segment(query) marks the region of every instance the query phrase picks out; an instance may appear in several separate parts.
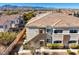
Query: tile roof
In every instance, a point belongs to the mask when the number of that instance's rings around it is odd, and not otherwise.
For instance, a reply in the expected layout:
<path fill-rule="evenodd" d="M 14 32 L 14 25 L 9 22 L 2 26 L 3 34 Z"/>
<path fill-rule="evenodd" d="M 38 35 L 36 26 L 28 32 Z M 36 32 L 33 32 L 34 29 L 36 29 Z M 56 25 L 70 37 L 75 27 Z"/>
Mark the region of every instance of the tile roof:
<path fill-rule="evenodd" d="M 20 15 L 4 15 L 0 16 L 0 24 L 3 24 L 11 20 L 16 20 L 16 18 Z"/>
<path fill-rule="evenodd" d="M 41 18 L 36 20 L 35 18 L 31 19 L 32 20 L 28 22 L 26 26 L 30 26 L 33 27 L 31 26 L 42 27 L 50 26 L 55 27 L 79 27 L 79 18 L 72 16 L 60 13 L 51 13 L 43 17 L 41 17 Z M 34 20 L 35 19 L 35 21 L 31 21 Z M 42 15 L 41 14 L 41 16 L 42 16 Z M 38 18 L 39 18 L 39 17 L 38 16 Z"/>

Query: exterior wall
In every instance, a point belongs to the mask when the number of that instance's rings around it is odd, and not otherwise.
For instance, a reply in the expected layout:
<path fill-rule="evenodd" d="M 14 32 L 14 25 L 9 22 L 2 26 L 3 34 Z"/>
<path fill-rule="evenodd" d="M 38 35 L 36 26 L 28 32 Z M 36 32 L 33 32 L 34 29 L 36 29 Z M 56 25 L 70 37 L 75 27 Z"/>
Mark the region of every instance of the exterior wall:
<path fill-rule="evenodd" d="M 9 30 L 10 26 L 10 22 L 7 22 L 4 26 L 4 30 L 7 32 Z M 7 26 L 7 27 L 6 28 L 6 26 Z"/>
<path fill-rule="evenodd" d="M 32 39 L 39 34 L 39 29 L 32 28 L 34 29 L 30 28 L 26 28 L 27 38 L 26 36 L 27 39 L 26 40 L 28 41 Z"/>
<path fill-rule="evenodd" d="M 4 28 L 0 28 L 0 32 L 4 32 Z"/>
<path fill-rule="evenodd" d="M 14 18 L 16 19 L 11 21 L 14 21 L 13 25 L 11 22 L 11 27 L 14 28 L 18 27 L 17 28 L 19 27 L 20 24 L 21 26 L 20 21 L 23 21 L 23 18 L 21 17 L 16 17 L 18 18 Z"/>
<path fill-rule="evenodd" d="M 62 29 L 63 31 L 63 33 L 57 33 L 51 32 L 53 33 L 49 35 L 49 33 L 45 32 L 48 34 L 47 38 L 48 40 L 48 38 L 52 39 L 52 43 L 55 41 L 59 40 L 62 41 L 63 44 L 64 35 L 70 35 L 70 40 L 69 38 L 70 41 L 73 40 L 77 41 L 78 44 L 79 36 L 79 29 L 77 29 L 78 31 L 78 33 L 69 33 L 69 30 L 71 29 Z M 27 38 L 26 41 L 28 41 L 32 39 L 39 34 L 39 28 L 26 28 L 27 37 L 25 38 Z M 53 30 L 52 28 L 51 30 Z M 55 28 L 54 30 L 56 30 Z M 53 38 L 51 38 L 51 37 L 52 37 Z"/>
<path fill-rule="evenodd" d="M 52 36 L 52 40 L 54 41 L 58 40 L 63 41 L 63 34 L 55 34 L 53 35 Z"/>
<path fill-rule="evenodd" d="M 69 41 L 73 40 L 77 41 L 78 44 L 79 36 L 79 29 L 77 29 L 78 31 L 78 33 L 69 33 L 69 29 L 67 30 L 63 30 L 63 33 L 53 33 L 52 36 L 52 42 L 56 40 L 61 40 L 63 44 L 63 36 L 66 35 L 70 35 L 70 40 Z"/>
<path fill-rule="evenodd" d="M 77 41 L 77 44 L 79 39 L 79 34 L 70 34 L 70 40 L 74 40 Z"/>
<path fill-rule="evenodd" d="M 10 27 L 10 23 L 8 22 L 4 23 L 6 24 L 2 24 L 3 28 L 0 28 L 0 32 L 7 32 L 8 31 Z M 6 26 L 7 26 L 7 27 L 6 28 Z"/>

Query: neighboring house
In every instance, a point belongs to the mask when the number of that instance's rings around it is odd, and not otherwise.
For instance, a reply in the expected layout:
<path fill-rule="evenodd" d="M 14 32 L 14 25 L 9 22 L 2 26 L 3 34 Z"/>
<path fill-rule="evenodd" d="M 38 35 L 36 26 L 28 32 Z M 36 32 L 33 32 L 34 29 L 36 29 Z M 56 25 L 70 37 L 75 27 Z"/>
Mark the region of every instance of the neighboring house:
<path fill-rule="evenodd" d="M 2 16 L 0 16 L 0 32 L 6 32 L 9 31 L 10 29 L 14 28 L 14 29 L 19 28 L 19 25 L 21 25 L 22 24 L 23 26 L 24 22 L 22 18 L 20 15 L 2 15 Z M 22 21 L 23 21 L 23 22 Z M 21 23 L 22 22 L 22 23 Z"/>
<path fill-rule="evenodd" d="M 38 40 L 40 43 L 38 44 L 43 44 L 39 41 L 43 41 L 47 43 L 62 43 L 66 46 L 68 46 L 68 44 L 73 43 L 79 44 L 79 18 L 72 16 L 60 13 L 48 13 L 44 14 L 40 16 L 34 18 L 29 21 L 26 25 L 26 36 L 27 34 L 26 39 L 24 42 L 25 43 L 29 42 L 33 40 L 36 42 L 34 43 L 35 42 L 30 43 L 30 45 L 34 46 L 38 45 L 36 44 Z"/>
<path fill-rule="evenodd" d="M 9 30 L 10 26 L 8 20 L 5 19 L 7 18 L 4 18 L 0 17 L 0 32 L 5 32 Z"/>

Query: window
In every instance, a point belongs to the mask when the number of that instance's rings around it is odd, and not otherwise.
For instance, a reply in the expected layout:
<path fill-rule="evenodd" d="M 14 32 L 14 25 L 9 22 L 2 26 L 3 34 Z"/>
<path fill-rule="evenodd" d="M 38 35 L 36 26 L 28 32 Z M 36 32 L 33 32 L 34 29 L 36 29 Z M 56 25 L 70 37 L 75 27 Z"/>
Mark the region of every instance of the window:
<path fill-rule="evenodd" d="M 77 30 L 70 30 L 70 33 L 77 33 L 79 31 Z"/>
<path fill-rule="evenodd" d="M 47 39 L 47 43 L 52 43 L 52 39 Z"/>
<path fill-rule="evenodd" d="M 5 28 L 7 28 L 7 25 L 5 25 Z"/>
<path fill-rule="evenodd" d="M 52 34 L 53 30 L 52 32 L 52 29 L 47 29 L 47 33 Z"/>
<path fill-rule="evenodd" d="M 76 41 L 74 40 L 70 41 L 68 42 L 70 43 L 76 43 Z"/>
<path fill-rule="evenodd" d="M 54 33 L 62 33 L 64 31 L 62 30 L 54 30 Z"/>
<path fill-rule="evenodd" d="M 16 23 L 13 21 L 11 21 L 11 23 Z"/>
<path fill-rule="evenodd" d="M 52 30 L 51 29 L 47 29 L 47 32 L 51 32 Z"/>
<path fill-rule="evenodd" d="M 43 33 L 43 30 L 39 30 L 39 33 Z"/>
<path fill-rule="evenodd" d="M 54 41 L 54 43 L 62 43 L 62 41 Z"/>
<path fill-rule="evenodd" d="M 1 26 L 0 24 L 0 28 L 3 28 L 2 24 Z"/>

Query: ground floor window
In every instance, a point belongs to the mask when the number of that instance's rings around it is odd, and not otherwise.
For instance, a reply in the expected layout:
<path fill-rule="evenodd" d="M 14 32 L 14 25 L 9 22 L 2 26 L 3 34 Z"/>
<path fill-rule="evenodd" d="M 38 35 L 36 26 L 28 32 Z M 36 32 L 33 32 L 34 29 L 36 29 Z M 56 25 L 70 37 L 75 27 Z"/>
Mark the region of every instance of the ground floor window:
<path fill-rule="evenodd" d="M 62 41 L 61 41 L 57 40 L 59 41 L 54 41 L 54 43 L 62 43 Z"/>
<path fill-rule="evenodd" d="M 47 43 L 52 43 L 52 39 L 47 39 Z"/>
<path fill-rule="evenodd" d="M 3 28 L 2 24 L 1 26 L 0 24 L 0 28 Z"/>
<path fill-rule="evenodd" d="M 71 41 L 68 42 L 70 43 L 76 43 L 76 41 L 75 40 L 71 40 Z"/>

